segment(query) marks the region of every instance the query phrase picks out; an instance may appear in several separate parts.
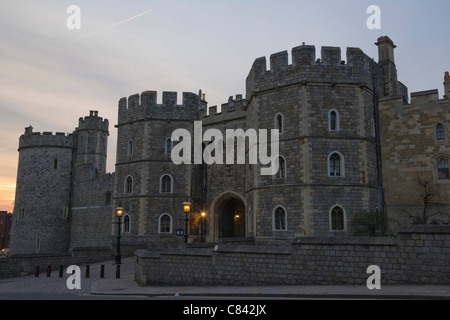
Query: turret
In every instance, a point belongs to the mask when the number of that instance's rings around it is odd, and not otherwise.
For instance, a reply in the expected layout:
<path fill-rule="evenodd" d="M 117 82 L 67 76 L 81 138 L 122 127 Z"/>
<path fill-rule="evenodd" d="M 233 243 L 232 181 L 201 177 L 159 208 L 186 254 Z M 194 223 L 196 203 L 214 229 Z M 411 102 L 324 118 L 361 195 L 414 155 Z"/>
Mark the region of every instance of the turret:
<path fill-rule="evenodd" d="M 88 170 L 88 172 L 77 172 L 75 178 L 90 178 L 96 175 L 106 173 L 107 141 L 109 133 L 109 123 L 107 119 L 104 119 L 98 116 L 98 111 L 90 111 L 90 115 L 79 119 L 79 126 L 75 129 L 76 141 L 76 167 L 82 167 Z"/>

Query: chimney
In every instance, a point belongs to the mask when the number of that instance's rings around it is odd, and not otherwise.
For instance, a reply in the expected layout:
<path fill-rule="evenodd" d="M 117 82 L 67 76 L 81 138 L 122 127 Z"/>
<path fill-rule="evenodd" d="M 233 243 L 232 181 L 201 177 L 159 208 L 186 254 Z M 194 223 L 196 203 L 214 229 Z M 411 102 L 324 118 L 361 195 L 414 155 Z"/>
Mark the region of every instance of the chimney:
<path fill-rule="evenodd" d="M 398 88 L 397 71 L 395 63 L 394 54 L 394 50 L 396 47 L 391 39 L 387 36 L 379 37 L 376 45 L 378 46 L 379 60 L 378 64 L 383 68 L 384 74 L 384 90 L 386 96 L 392 96 L 398 94 Z"/>
<path fill-rule="evenodd" d="M 444 98 L 448 99 L 449 97 L 450 99 L 450 74 L 447 70 L 447 72 L 445 72 L 444 81 Z"/>

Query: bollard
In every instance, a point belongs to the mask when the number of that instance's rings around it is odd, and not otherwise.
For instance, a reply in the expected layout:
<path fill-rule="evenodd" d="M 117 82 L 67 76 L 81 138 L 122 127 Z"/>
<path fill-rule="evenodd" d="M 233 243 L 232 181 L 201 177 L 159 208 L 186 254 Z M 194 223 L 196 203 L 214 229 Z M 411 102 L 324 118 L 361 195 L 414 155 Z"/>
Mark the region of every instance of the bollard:
<path fill-rule="evenodd" d="M 90 265 L 86 265 L 86 267 L 85 278 L 89 278 L 90 276 Z"/>
<path fill-rule="evenodd" d="M 39 266 L 36 266 L 35 269 L 35 277 L 39 277 Z"/>
<path fill-rule="evenodd" d="M 100 278 L 104 278 L 105 272 L 105 265 L 101 265 L 100 276 Z"/>
<path fill-rule="evenodd" d="M 59 270 L 59 278 L 62 278 L 63 276 L 63 265 L 60 265 Z"/>
<path fill-rule="evenodd" d="M 116 268 L 116 277 L 117 279 L 120 278 L 120 265 L 118 264 Z"/>
<path fill-rule="evenodd" d="M 51 277 L 51 265 L 48 265 L 47 268 L 47 277 Z"/>

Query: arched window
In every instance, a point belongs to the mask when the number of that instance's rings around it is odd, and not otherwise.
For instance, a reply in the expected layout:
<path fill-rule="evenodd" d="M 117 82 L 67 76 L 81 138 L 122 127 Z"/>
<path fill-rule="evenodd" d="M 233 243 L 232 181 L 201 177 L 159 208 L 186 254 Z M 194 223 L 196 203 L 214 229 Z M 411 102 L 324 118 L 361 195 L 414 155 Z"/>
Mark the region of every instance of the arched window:
<path fill-rule="evenodd" d="M 126 233 L 130 233 L 130 217 L 128 214 L 124 216 L 123 228 L 123 232 Z"/>
<path fill-rule="evenodd" d="M 334 152 L 329 155 L 328 162 L 329 172 L 329 176 L 335 177 L 344 176 L 344 163 L 342 155 L 341 156 L 338 152 Z"/>
<path fill-rule="evenodd" d="M 129 156 L 133 155 L 133 142 L 131 139 L 128 143 L 128 149 L 127 151 Z"/>
<path fill-rule="evenodd" d="M 173 191 L 172 178 L 170 175 L 166 174 L 161 177 L 160 186 L 160 192 L 163 193 L 172 193 Z"/>
<path fill-rule="evenodd" d="M 448 163 L 446 159 L 442 158 L 438 163 L 438 179 L 441 180 L 448 180 L 450 179 L 449 174 L 449 168 Z"/>
<path fill-rule="evenodd" d="M 335 206 L 331 209 L 330 214 L 330 230 L 333 231 L 344 231 L 345 229 L 345 214 L 343 208 L 339 206 Z"/>
<path fill-rule="evenodd" d="M 170 137 L 168 138 L 166 138 L 165 143 L 165 153 L 167 154 L 171 154 L 172 148 L 173 144 L 172 146 L 172 141 Z"/>
<path fill-rule="evenodd" d="M 58 169 L 58 159 L 54 159 L 53 162 L 53 168 L 54 170 Z"/>
<path fill-rule="evenodd" d="M 171 233 L 172 231 L 172 219 L 170 215 L 168 214 L 164 214 L 159 217 L 159 225 L 158 232 L 161 233 Z"/>
<path fill-rule="evenodd" d="M 279 159 L 279 167 L 278 171 L 276 175 L 277 178 L 285 178 L 286 176 L 286 162 L 284 158 L 285 157 L 280 156 Z"/>
<path fill-rule="evenodd" d="M 332 131 L 339 131 L 340 129 L 340 123 L 339 114 L 337 110 L 333 109 L 331 110 L 330 110 L 328 114 L 329 122 L 329 130 Z"/>
<path fill-rule="evenodd" d="M 132 193 L 133 191 L 133 180 L 131 176 L 127 176 L 127 177 L 125 181 L 125 193 L 128 194 Z"/>
<path fill-rule="evenodd" d="M 436 128 L 436 136 L 437 140 L 444 140 L 445 138 L 445 132 L 444 127 L 443 125 L 439 123 Z"/>
<path fill-rule="evenodd" d="M 281 133 L 284 131 L 284 122 L 283 115 L 281 113 L 277 113 L 275 117 L 275 129 L 278 129 L 280 134 Z"/>
<path fill-rule="evenodd" d="M 286 230 L 286 213 L 285 209 L 279 206 L 274 210 L 273 217 L 273 229 L 277 231 L 282 231 Z"/>

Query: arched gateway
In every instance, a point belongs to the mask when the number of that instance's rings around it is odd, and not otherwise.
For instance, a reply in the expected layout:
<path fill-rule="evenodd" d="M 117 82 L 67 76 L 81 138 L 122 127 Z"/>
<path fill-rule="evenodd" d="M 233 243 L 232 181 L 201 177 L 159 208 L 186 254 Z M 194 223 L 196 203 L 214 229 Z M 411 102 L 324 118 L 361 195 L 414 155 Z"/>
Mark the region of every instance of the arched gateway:
<path fill-rule="evenodd" d="M 211 233 L 213 236 L 212 240 L 216 240 L 220 238 L 246 237 L 246 230 L 245 201 L 239 194 L 229 191 L 231 192 L 226 192 L 217 197 L 213 202 L 211 208 L 213 222 L 210 229 L 214 228 Z"/>

